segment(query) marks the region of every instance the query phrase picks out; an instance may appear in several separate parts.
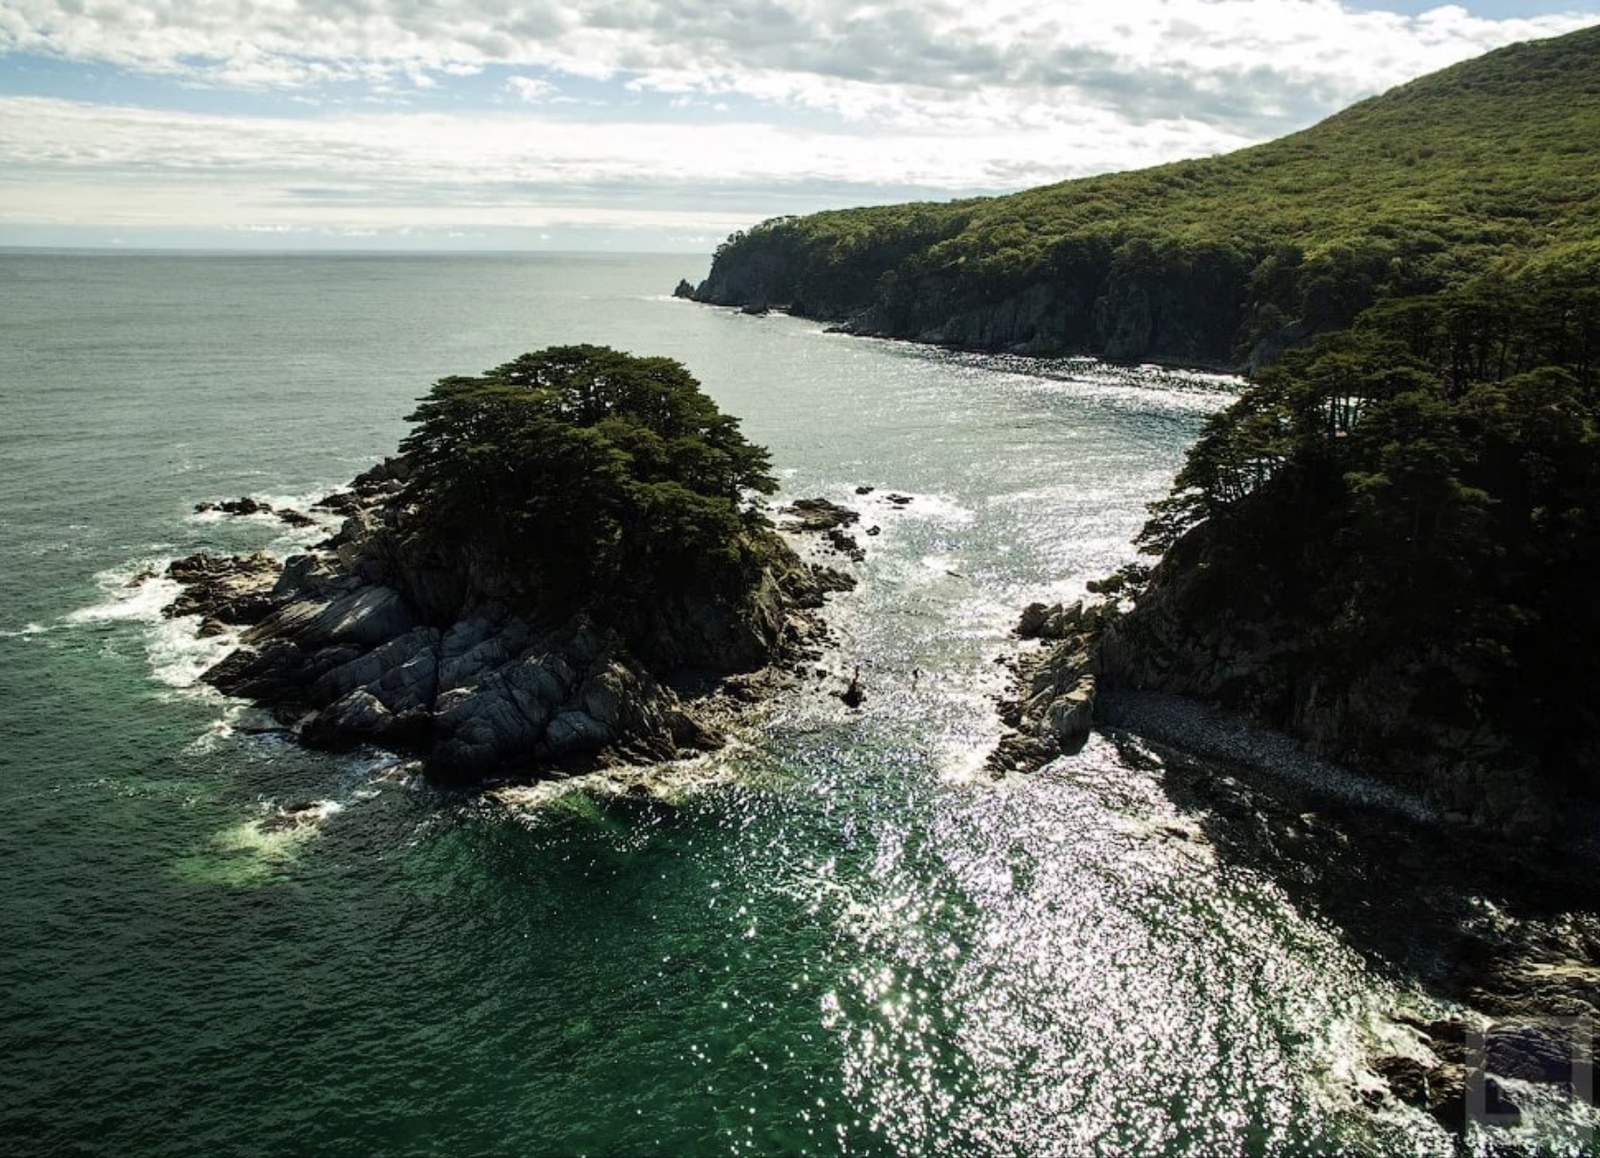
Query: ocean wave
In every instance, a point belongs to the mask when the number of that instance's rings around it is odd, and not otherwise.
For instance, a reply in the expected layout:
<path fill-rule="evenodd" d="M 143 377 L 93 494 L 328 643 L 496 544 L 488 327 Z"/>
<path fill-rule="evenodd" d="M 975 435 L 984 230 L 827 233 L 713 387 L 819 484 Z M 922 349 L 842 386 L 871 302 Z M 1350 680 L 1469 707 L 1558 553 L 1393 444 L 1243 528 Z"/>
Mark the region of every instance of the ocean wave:
<path fill-rule="evenodd" d="M 146 629 L 146 651 L 151 674 L 160 682 L 174 689 L 189 690 L 203 688 L 199 677 L 238 645 L 237 634 L 231 631 L 216 636 L 200 636 L 200 616 L 167 617 L 163 611 L 182 591 L 181 585 L 165 575 L 172 557 L 145 557 L 125 566 L 102 571 L 94 577 L 104 597 L 98 602 L 63 615 L 59 624 L 69 627 L 99 626 L 121 623 L 143 625 Z"/>
<path fill-rule="evenodd" d="M 118 622 L 158 623 L 162 620 L 162 609 L 173 601 L 181 591 L 181 586 L 164 574 L 172 556 L 147 556 L 120 567 L 99 572 L 93 577 L 103 596 L 100 601 L 62 616 L 62 623 L 72 626 Z"/>

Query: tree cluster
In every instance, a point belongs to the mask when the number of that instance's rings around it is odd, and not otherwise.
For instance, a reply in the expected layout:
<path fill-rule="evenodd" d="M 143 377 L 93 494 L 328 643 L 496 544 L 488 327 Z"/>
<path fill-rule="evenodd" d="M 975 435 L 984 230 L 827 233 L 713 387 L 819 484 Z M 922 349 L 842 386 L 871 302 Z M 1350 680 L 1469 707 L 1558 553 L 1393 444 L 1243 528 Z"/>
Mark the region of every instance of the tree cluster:
<path fill-rule="evenodd" d="M 1304 660 L 1305 676 L 1337 689 L 1378 664 L 1402 662 L 1425 689 L 1418 706 L 1440 722 L 1469 729 L 1487 724 L 1513 740 L 1563 786 L 1600 790 L 1600 602 L 1593 597 L 1600 556 L 1600 287 L 1585 276 L 1564 279 L 1486 278 L 1452 292 L 1391 301 L 1367 310 L 1354 327 L 1289 356 L 1207 424 L 1167 500 L 1153 506 L 1142 544 L 1155 554 L 1174 550 L 1197 526 L 1207 538 L 1211 590 L 1310 626 L 1317 643 Z"/>
<path fill-rule="evenodd" d="M 719 249 L 710 281 L 739 286 L 761 304 L 787 304 L 814 316 L 842 317 L 874 312 L 895 336 L 914 336 L 949 319 L 1047 286 L 1075 317 L 1056 324 L 1063 350 L 1119 357 L 1197 355 L 1212 363 L 1242 365 L 1261 342 L 1294 344 L 1306 335 L 1344 328 L 1375 301 L 1436 292 L 1505 265 L 1567 264 L 1580 252 L 1592 267 L 1600 250 L 1600 205 L 1593 178 L 1600 149 L 1600 27 L 1558 38 L 1508 47 L 1367 100 L 1301 133 L 1231 154 L 1064 182 L 1000 197 L 862 208 L 775 219 L 731 238 Z M 1162 309 L 1183 311 L 1180 348 L 1139 349 L 1090 324 L 1091 313 L 1124 314 L 1131 299 L 1166 294 Z"/>
<path fill-rule="evenodd" d="M 437 545 L 486 555 L 494 566 L 514 575 L 545 611 L 565 612 L 582 607 L 610 619 L 622 618 L 660 596 L 688 591 L 733 592 L 759 567 L 758 549 L 747 532 L 763 519 L 751 498 L 774 491 L 767 452 L 743 438 L 736 420 L 720 411 L 682 364 L 664 357 L 635 357 L 606 347 L 580 345 L 555 347 L 522 356 L 481 376 L 442 378 L 408 419 L 416 425 L 401 445 L 415 465 L 407 499 L 416 504 L 419 534 Z"/>

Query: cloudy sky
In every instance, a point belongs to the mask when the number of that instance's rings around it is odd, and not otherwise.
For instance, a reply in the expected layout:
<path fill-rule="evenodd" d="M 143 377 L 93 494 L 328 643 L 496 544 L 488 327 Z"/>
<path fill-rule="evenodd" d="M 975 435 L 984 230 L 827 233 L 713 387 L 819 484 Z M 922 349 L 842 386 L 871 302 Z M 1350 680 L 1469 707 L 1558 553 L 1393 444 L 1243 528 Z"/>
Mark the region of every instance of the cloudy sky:
<path fill-rule="evenodd" d="M 237 247 L 571 248 L 705 252 L 730 231 L 773 215 L 846 205 L 1002 192 L 1059 179 L 1223 152 L 1303 127 L 1361 97 L 1504 44 L 1600 23 L 1600 0 L 1471 0 L 1445 5 L 1397 0 L 401 0 L 0 0 L 0 245 L 191 245 Z"/>

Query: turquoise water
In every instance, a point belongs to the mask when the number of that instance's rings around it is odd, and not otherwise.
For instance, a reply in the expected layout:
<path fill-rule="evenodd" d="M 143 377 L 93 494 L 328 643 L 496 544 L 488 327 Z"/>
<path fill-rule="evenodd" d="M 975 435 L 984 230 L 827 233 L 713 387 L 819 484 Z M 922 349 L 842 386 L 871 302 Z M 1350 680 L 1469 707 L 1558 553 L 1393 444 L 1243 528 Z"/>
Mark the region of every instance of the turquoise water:
<path fill-rule="evenodd" d="M 1228 384 L 1201 377 L 966 356 L 835 336 L 799 320 L 715 311 L 662 296 L 704 262 L 682 258 L 67 255 L 0 253 L 0 736 L 0 1137 L 9 1152 L 162 1153 L 1272 1153 L 1387 1143 L 1421 1127 L 1361 1113 L 1350 1076 L 1372 1014 L 1397 996 L 1325 925 L 1294 907 L 1270 877 L 1220 860 L 1154 775 L 1124 766 L 1105 739 L 1037 775 L 993 782 L 977 769 L 998 732 L 992 705 L 1009 628 L 1025 602 L 1068 596 L 1131 556 L 1127 543 Z M 772 453 L 786 493 L 849 501 L 877 526 L 857 591 L 834 604 L 835 673 L 861 662 L 870 698 L 850 714 L 817 682 L 770 709 L 726 751 L 683 770 L 679 808 L 655 808 L 570 792 L 510 807 L 434 793 L 382 752 L 332 758 L 237 729 L 239 707 L 194 683 L 220 649 L 156 614 L 170 589 L 140 574 L 195 549 L 292 549 L 299 538 L 268 518 L 210 520 L 190 513 L 202 498 L 314 498 L 394 448 L 412 404 L 438 375 L 483 370 L 530 348 L 583 340 L 680 358 Z M 322 824 L 276 830 L 278 808 L 324 801 Z M 903 511 L 882 501 L 884 488 L 914 496 Z"/>

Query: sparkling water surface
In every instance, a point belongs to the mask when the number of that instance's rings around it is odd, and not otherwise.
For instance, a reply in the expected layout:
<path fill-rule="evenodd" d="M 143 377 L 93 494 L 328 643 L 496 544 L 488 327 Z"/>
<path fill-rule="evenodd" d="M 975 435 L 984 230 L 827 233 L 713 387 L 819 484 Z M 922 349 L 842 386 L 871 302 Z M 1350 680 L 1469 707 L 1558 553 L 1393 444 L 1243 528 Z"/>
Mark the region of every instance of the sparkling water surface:
<path fill-rule="evenodd" d="M 1016 611 L 1030 600 L 1068 597 L 1133 556 L 1128 542 L 1231 384 L 1199 375 L 972 356 L 826 334 L 814 323 L 703 308 L 661 294 L 704 260 L 672 257 L 79 255 L 0 253 L 0 882 L 0 1150 L 18 1153 L 1212 1154 L 1449 1147 L 1418 1120 L 1376 1119 L 1362 1110 L 1350 1078 L 1373 1015 L 1398 995 L 1265 874 L 1221 861 L 1153 773 L 1126 767 L 1105 738 L 1038 774 L 992 782 L 983 772 Z M 562 793 L 515 810 L 433 792 L 381 753 L 334 757 L 234 728 L 240 708 L 194 682 L 223 647 L 158 616 L 172 586 L 140 576 L 194 550 L 289 550 L 316 537 L 268 519 L 194 516 L 196 501 L 243 496 L 308 502 L 394 448 L 413 404 L 439 375 L 476 372 L 550 343 L 593 342 L 679 358 L 771 453 L 786 497 L 818 494 L 857 506 L 872 527 L 859 590 L 834 601 L 830 675 L 772 705 L 725 751 L 689 767 L 677 809 Z M 323 800 L 324 824 L 283 830 L 264 823 L 280 806 Z M 827 693 L 859 662 L 869 698 L 857 713 Z"/>

